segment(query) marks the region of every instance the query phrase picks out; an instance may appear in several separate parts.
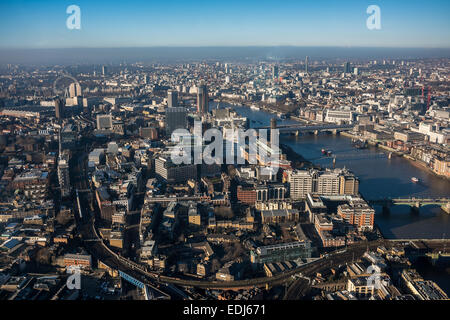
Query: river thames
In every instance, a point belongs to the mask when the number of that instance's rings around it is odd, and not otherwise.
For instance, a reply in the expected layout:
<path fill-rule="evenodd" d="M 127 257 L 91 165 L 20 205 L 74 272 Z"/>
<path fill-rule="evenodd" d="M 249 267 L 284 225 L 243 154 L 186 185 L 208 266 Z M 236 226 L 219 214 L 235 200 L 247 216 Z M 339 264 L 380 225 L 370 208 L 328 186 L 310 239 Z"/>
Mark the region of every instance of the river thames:
<path fill-rule="evenodd" d="M 323 157 L 321 149 L 331 150 L 336 158 L 336 167 L 341 168 L 346 167 L 357 175 L 360 180 L 360 193 L 367 199 L 374 199 L 398 197 L 450 197 L 450 181 L 438 177 L 424 169 L 415 166 L 409 160 L 395 156 L 389 159 L 387 154 L 380 149 L 373 147 L 366 149 L 357 149 L 352 146 L 351 139 L 338 135 L 326 134 L 312 135 L 308 134 L 299 136 L 285 135 L 280 136 L 280 143 L 290 146 L 293 150 L 308 160 L 323 167 L 332 167 L 332 157 Z M 409 206 L 392 206 L 389 213 L 383 213 L 381 207 L 376 206 L 375 222 L 386 239 L 435 239 L 450 238 L 450 214 L 445 213 L 439 206 L 429 206 L 421 207 L 418 213 L 412 212 Z M 230 107 L 239 114 L 248 118 L 250 127 L 270 126 L 270 118 L 276 117 L 276 115 L 263 111 L 254 110 L 247 107 L 232 105 L 221 103 L 219 108 Z M 296 123 L 292 120 L 278 120 L 278 124 Z M 416 183 L 411 182 L 411 177 L 417 177 L 420 181 Z M 211 102 L 211 108 L 215 108 L 217 104 Z"/>

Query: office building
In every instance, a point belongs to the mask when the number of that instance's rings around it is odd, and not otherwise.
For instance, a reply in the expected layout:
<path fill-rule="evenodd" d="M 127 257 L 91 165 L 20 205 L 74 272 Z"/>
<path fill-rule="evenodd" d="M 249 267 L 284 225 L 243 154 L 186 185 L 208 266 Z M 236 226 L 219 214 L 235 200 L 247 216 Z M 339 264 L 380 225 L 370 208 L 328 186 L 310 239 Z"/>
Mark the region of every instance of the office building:
<path fill-rule="evenodd" d="M 345 74 L 351 73 L 351 66 L 350 62 L 346 62 L 344 65 L 344 73 L 347 73 Z"/>
<path fill-rule="evenodd" d="M 60 154 L 59 157 L 58 165 L 57 169 L 58 179 L 61 192 L 61 197 L 66 197 L 70 195 L 71 187 L 70 183 L 69 166 L 69 152 L 66 150 Z"/>
<path fill-rule="evenodd" d="M 190 179 L 197 179 L 197 165 L 193 164 L 183 164 L 177 165 L 173 163 L 169 157 L 162 157 L 162 156 L 155 159 L 155 172 L 156 176 L 163 179 L 169 183 L 174 183 L 172 184 L 180 183 L 184 183 Z"/>
<path fill-rule="evenodd" d="M 342 195 L 353 195 L 358 194 L 359 190 L 359 179 L 352 174 L 351 174 L 347 172 L 340 175 L 340 181 L 339 183 L 340 187 L 339 194 Z"/>
<path fill-rule="evenodd" d="M 328 169 L 324 171 L 312 170 L 307 171 L 305 170 L 296 170 L 290 173 L 288 178 L 290 183 L 290 198 L 296 200 L 301 199 L 305 199 L 307 194 L 332 195 L 356 195 L 359 191 L 359 182 L 358 178 L 354 176 L 354 174 L 344 169 L 338 169 L 330 170 Z"/>
<path fill-rule="evenodd" d="M 199 115 L 203 115 L 209 112 L 209 102 L 208 89 L 206 85 L 207 84 L 201 83 L 198 88 L 197 99 L 197 111 Z"/>
<path fill-rule="evenodd" d="M 277 135 L 276 128 L 277 130 L 277 122 L 276 118 L 272 118 L 270 122 L 271 131 L 270 132 L 270 141 L 271 145 L 275 143 L 276 142 L 278 143 L 276 135 Z M 276 147 L 276 146 L 277 145 L 273 146 Z"/>
<path fill-rule="evenodd" d="M 167 98 L 168 102 L 168 106 L 169 108 L 173 108 L 178 107 L 178 92 L 176 91 L 169 90 L 168 92 L 168 96 Z"/>
<path fill-rule="evenodd" d="M 105 115 L 97 115 L 96 120 L 97 118 L 97 129 L 100 130 L 111 130 L 113 127 L 112 115 L 107 115 L 103 114 Z"/>
<path fill-rule="evenodd" d="M 290 184 L 290 197 L 295 200 L 304 199 L 308 193 L 311 193 L 313 189 L 313 175 L 308 171 L 301 170 L 292 172 L 289 178 Z"/>
<path fill-rule="evenodd" d="M 82 96 L 82 92 L 80 84 L 73 82 L 75 83 L 71 83 L 69 87 L 69 94 L 70 98 L 79 97 L 77 96 Z"/>
<path fill-rule="evenodd" d="M 345 124 L 352 123 L 354 119 L 354 114 L 352 111 L 344 110 L 327 110 L 326 116 L 325 118 L 325 122 L 329 122 L 339 124 Z"/>
<path fill-rule="evenodd" d="M 64 149 L 69 149 L 74 147 L 76 143 L 78 135 L 77 128 L 73 125 L 69 123 L 70 124 L 67 124 L 61 129 L 60 134 L 60 140 L 61 148 Z"/>
<path fill-rule="evenodd" d="M 171 136 L 173 132 L 177 129 L 187 129 L 187 112 L 185 108 L 181 107 L 170 107 L 166 109 L 165 125 L 166 127 L 166 135 Z"/>
<path fill-rule="evenodd" d="M 56 119 L 60 120 L 64 118 L 64 104 L 62 100 L 61 99 L 57 99 L 54 101 L 55 109 L 55 113 Z"/>
<path fill-rule="evenodd" d="M 276 65 L 275 64 L 272 68 L 273 79 L 277 79 L 279 76 L 279 67 Z"/>

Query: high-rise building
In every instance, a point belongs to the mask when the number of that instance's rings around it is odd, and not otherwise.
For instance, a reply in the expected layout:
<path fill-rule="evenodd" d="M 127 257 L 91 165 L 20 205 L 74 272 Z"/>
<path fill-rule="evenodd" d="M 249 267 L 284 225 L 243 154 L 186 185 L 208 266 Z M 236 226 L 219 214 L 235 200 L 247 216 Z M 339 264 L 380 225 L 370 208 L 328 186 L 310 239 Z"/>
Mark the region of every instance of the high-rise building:
<path fill-rule="evenodd" d="M 97 119 L 96 117 L 97 123 L 97 129 L 100 130 L 108 130 L 112 129 L 113 125 L 112 120 L 112 115 L 108 115 L 102 114 L 104 115 L 97 115 Z"/>
<path fill-rule="evenodd" d="M 351 73 L 351 66 L 350 62 L 346 62 L 344 65 L 344 73 Z"/>
<path fill-rule="evenodd" d="M 322 195 L 356 195 L 359 191 L 359 179 L 346 169 L 339 169 L 331 170 L 327 169 L 326 171 L 322 171 L 312 170 L 308 171 L 304 170 L 297 170 L 292 172 L 289 177 L 290 187 L 290 194 L 291 198 L 296 200 L 305 198 L 308 193 Z"/>
<path fill-rule="evenodd" d="M 106 66 L 102 66 L 102 75 L 105 76 L 107 75 L 107 67 Z"/>
<path fill-rule="evenodd" d="M 177 91 L 169 90 L 168 93 L 168 106 L 169 108 L 173 108 L 178 107 L 178 93 Z"/>
<path fill-rule="evenodd" d="M 184 164 L 176 165 L 171 161 L 170 157 L 161 156 L 155 159 L 155 172 L 156 176 L 163 179 L 169 183 L 175 184 L 178 183 L 186 183 L 187 180 L 197 178 L 197 165 L 193 164 Z"/>
<path fill-rule="evenodd" d="M 274 65 L 272 68 L 272 70 L 273 78 L 276 79 L 279 77 L 279 69 L 277 65 Z"/>
<path fill-rule="evenodd" d="M 270 132 L 270 142 L 272 146 L 274 144 L 276 140 L 276 136 L 277 122 L 276 118 L 272 118 L 270 122 L 271 131 Z"/>
<path fill-rule="evenodd" d="M 359 181 L 357 177 L 356 177 L 352 174 L 345 173 L 340 176 L 340 192 L 338 192 L 342 195 L 353 195 L 358 194 L 359 190 Z"/>
<path fill-rule="evenodd" d="M 58 165 L 57 169 L 59 185 L 60 185 L 61 195 L 62 198 L 69 196 L 71 191 L 70 186 L 69 165 L 69 154 L 68 150 L 64 150 L 62 153 L 60 152 L 58 161 Z"/>
<path fill-rule="evenodd" d="M 61 99 L 57 99 L 54 101 L 55 107 L 55 115 L 58 120 L 60 120 L 64 118 L 64 104 L 62 100 Z"/>
<path fill-rule="evenodd" d="M 69 87 L 69 96 L 72 98 L 79 96 L 82 96 L 82 92 L 80 84 L 73 82 L 75 83 L 71 83 Z"/>
<path fill-rule="evenodd" d="M 187 127 L 187 112 L 185 108 L 181 107 L 170 107 L 166 109 L 165 125 L 166 127 L 166 133 L 169 137 L 176 129 L 186 129 Z"/>
<path fill-rule="evenodd" d="M 289 178 L 290 184 L 290 197 L 295 200 L 301 199 L 305 198 L 307 194 L 312 192 L 313 186 L 313 178 L 310 172 L 301 170 L 302 171 L 297 171 L 292 173 Z"/>
<path fill-rule="evenodd" d="M 197 99 L 197 112 L 201 115 L 208 113 L 209 109 L 209 102 L 208 89 L 206 85 L 207 84 L 201 83 L 198 88 Z"/>
<path fill-rule="evenodd" d="M 309 68 L 309 58 L 310 57 L 306 56 L 305 61 L 305 73 L 308 73 L 309 71 L 308 66 Z"/>

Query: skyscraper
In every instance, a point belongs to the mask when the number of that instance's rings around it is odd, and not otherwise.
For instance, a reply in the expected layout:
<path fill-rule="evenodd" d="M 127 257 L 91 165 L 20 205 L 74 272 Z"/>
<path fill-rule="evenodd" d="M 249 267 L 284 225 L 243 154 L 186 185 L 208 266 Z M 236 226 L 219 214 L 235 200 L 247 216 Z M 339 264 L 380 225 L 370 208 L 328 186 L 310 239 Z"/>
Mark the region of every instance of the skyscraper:
<path fill-rule="evenodd" d="M 177 129 L 186 129 L 187 127 L 187 112 L 185 108 L 181 107 L 168 107 L 166 110 L 165 124 L 166 130 L 166 135 L 171 136 L 173 132 Z"/>
<path fill-rule="evenodd" d="M 69 196 L 70 194 L 71 189 L 70 185 L 69 166 L 69 153 L 65 150 L 61 152 L 61 147 L 59 157 L 57 170 L 59 185 L 60 185 L 61 195 L 63 198 Z"/>
<path fill-rule="evenodd" d="M 79 96 L 82 96 L 82 92 L 80 84 L 73 82 L 75 83 L 71 83 L 69 87 L 69 94 L 71 98 Z"/>
<path fill-rule="evenodd" d="M 168 93 L 168 106 L 169 108 L 173 108 L 178 107 L 178 93 L 177 91 L 169 90 Z"/>
<path fill-rule="evenodd" d="M 206 85 L 207 84 L 201 83 L 198 88 L 197 99 L 197 112 L 201 115 L 208 113 L 209 109 L 209 102 L 208 89 Z"/>
<path fill-rule="evenodd" d="M 272 148 L 276 138 L 275 138 L 277 126 L 277 122 L 276 118 L 272 118 L 270 121 L 270 125 L 271 129 L 270 134 L 270 141 Z"/>
<path fill-rule="evenodd" d="M 351 73 L 351 67 L 350 62 L 346 62 L 344 65 L 344 73 Z"/>
<path fill-rule="evenodd" d="M 60 119 L 64 118 L 64 105 L 62 100 L 60 99 L 55 99 L 54 103 L 55 105 L 55 115 L 58 120 L 62 120 Z"/>
<path fill-rule="evenodd" d="M 277 65 L 274 65 L 272 68 L 272 70 L 273 78 L 276 79 L 279 77 L 279 69 Z"/>
<path fill-rule="evenodd" d="M 102 75 L 105 76 L 106 76 L 107 72 L 107 67 L 106 66 L 102 66 Z"/>
<path fill-rule="evenodd" d="M 309 72 L 308 68 L 309 62 L 309 58 L 310 57 L 306 56 L 305 61 L 305 73 L 308 73 Z"/>

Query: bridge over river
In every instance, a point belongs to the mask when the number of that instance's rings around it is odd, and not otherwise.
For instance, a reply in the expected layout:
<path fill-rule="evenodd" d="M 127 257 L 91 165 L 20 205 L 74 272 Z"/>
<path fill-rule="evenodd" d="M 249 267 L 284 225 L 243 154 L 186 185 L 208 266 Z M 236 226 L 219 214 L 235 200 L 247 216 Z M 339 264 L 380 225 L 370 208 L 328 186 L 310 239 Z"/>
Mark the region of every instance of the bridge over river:
<path fill-rule="evenodd" d="M 342 124 L 342 125 L 330 123 L 320 123 L 322 124 L 304 125 L 300 124 L 286 125 L 276 126 L 280 134 L 292 133 L 298 135 L 296 134 L 307 132 L 312 132 L 316 134 L 322 131 L 331 131 L 334 133 L 351 130 L 354 128 L 354 124 Z M 257 130 L 260 129 L 270 129 L 270 127 L 263 127 L 253 128 Z"/>
<path fill-rule="evenodd" d="M 450 198 L 445 197 L 443 198 L 436 198 L 426 197 L 422 198 L 416 197 L 412 197 L 408 198 L 388 198 L 382 199 L 366 200 L 372 205 L 380 205 L 384 208 L 388 208 L 394 205 L 404 205 L 409 206 L 412 208 L 417 209 L 423 206 L 432 205 L 436 205 L 440 206 L 446 212 L 450 214 Z"/>

